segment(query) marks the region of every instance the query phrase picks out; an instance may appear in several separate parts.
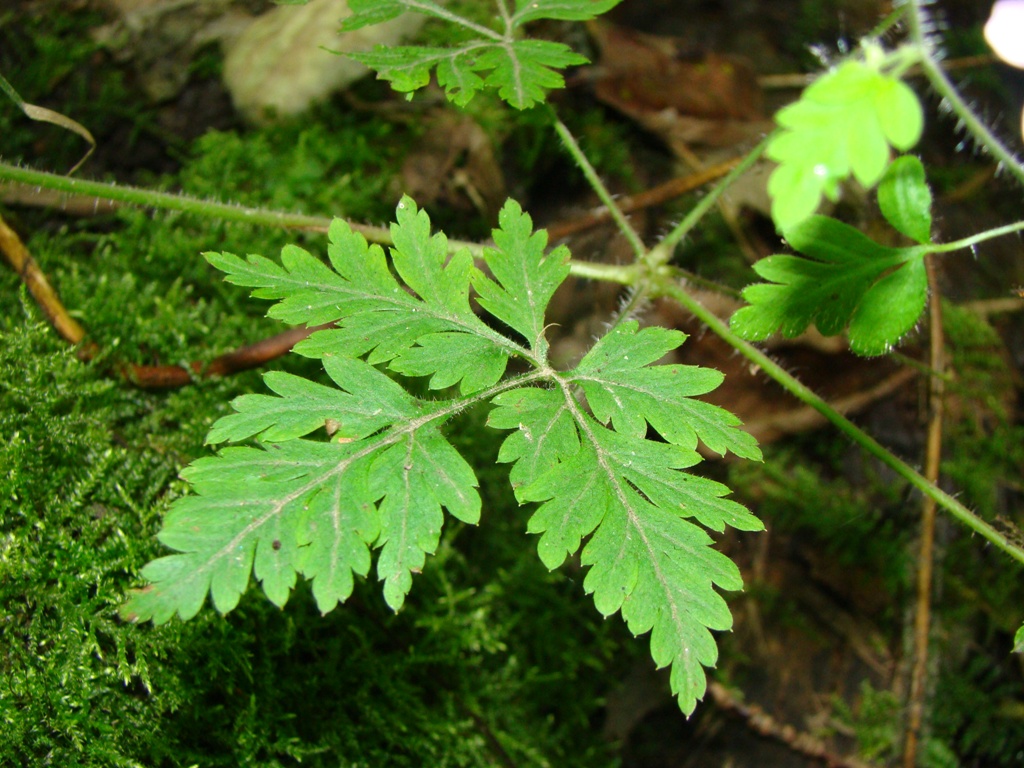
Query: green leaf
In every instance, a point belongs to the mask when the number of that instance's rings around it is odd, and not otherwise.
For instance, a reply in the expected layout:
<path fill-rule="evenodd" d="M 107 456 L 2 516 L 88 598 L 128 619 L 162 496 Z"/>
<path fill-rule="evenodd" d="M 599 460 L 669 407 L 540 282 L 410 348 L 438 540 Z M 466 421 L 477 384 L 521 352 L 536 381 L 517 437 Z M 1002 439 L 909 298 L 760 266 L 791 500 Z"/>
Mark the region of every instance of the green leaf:
<path fill-rule="evenodd" d="M 365 477 L 366 461 L 355 444 L 329 444 L 296 440 L 270 446 L 267 450 L 252 448 L 227 448 L 217 457 L 200 459 L 183 473 L 195 492 L 173 503 L 159 536 L 161 542 L 179 552 L 149 563 L 141 572 L 150 585 L 135 593 L 121 611 L 127 618 L 164 623 L 176 613 L 184 620 L 195 616 L 209 592 L 218 611 L 226 612 L 234 608 L 247 585 L 253 567 L 270 600 L 283 605 L 299 571 L 312 580 L 320 609 L 325 612 L 350 594 L 352 572 L 365 576 L 369 565 L 369 546 L 376 537 L 377 522 Z M 301 545 L 318 540 L 317 532 L 327 529 L 334 531 L 331 561 L 299 552 Z M 344 503 L 330 504 L 332 497 Z"/>
<path fill-rule="evenodd" d="M 931 240 L 932 218 L 931 214 L 932 194 L 926 182 L 924 167 L 920 160 L 913 156 L 901 156 L 892 163 L 878 186 L 878 201 L 881 212 L 888 222 L 901 233 L 921 244 L 928 244 Z"/>
<path fill-rule="evenodd" d="M 485 250 L 485 259 L 494 281 L 479 273 L 474 274 L 473 285 L 480 297 L 479 302 L 482 307 L 522 335 L 532 349 L 542 353 L 546 348 L 544 337 L 544 311 L 554 292 L 569 274 L 569 250 L 562 245 L 545 255 L 548 234 L 544 231 L 533 233 L 531 216 L 522 212 L 518 204 L 509 200 L 499 214 L 499 228 L 492 231 L 496 247 Z"/>
<path fill-rule="evenodd" d="M 652 656 L 659 666 L 672 665 L 671 683 L 683 712 L 692 712 L 706 685 L 702 666 L 713 666 L 718 653 L 709 629 L 729 629 L 732 620 L 724 600 L 714 587 L 733 591 L 742 587 L 738 569 L 729 559 L 711 549 L 712 539 L 696 524 L 684 518 L 692 517 L 702 523 L 712 519 L 720 529 L 723 513 L 755 530 L 762 526 L 742 506 L 721 497 L 729 491 L 723 486 L 696 478 L 679 471 L 700 461 L 698 454 L 681 447 L 620 434 L 579 413 L 576 417 L 582 445 L 579 453 L 549 470 L 517 493 L 521 499 L 543 502 L 530 520 L 529 531 L 542 534 L 537 548 L 543 562 L 552 569 L 579 548 L 583 538 L 593 535 L 582 551 L 581 563 L 592 566 L 583 584 L 586 591 L 593 594 L 597 608 L 606 616 L 620 610 L 634 635 L 651 631 Z M 696 479 L 693 492 L 684 496 L 669 490 Z"/>
<path fill-rule="evenodd" d="M 506 102 L 519 109 L 526 109 L 544 101 L 548 90 L 564 87 L 564 78 L 555 70 L 588 62 L 562 43 L 519 39 L 520 28 L 526 23 L 543 19 L 582 21 L 591 19 L 617 5 L 620 0 L 519 0 L 515 14 L 508 15 L 501 3 L 495 6 L 495 19 L 501 21 L 501 29 L 484 27 L 430 0 L 350 0 L 352 15 L 343 22 L 342 29 L 346 31 L 389 20 L 408 10 L 440 19 L 470 32 L 473 38 L 447 48 L 418 46 L 378 47 L 371 51 L 346 54 L 377 72 L 379 78 L 390 81 L 396 91 L 410 93 L 428 84 L 431 72 L 436 70 L 438 83 L 451 101 L 463 107 L 481 90 L 493 87 Z"/>
<path fill-rule="evenodd" d="M 575 456 L 580 448 L 580 442 L 568 403 L 557 391 L 526 388 L 500 394 L 491 400 L 496 407 L 489 414 L 487 424 L 493 428 L 516 430 L 504 440 L 497 460 L 504 463 L 515 462 L 510 473 L 510 480 L 517 497 L 521 502 L 520 489 L 531 484 L 552 467 Z"/>
<path fill-rule="evenodd" d="M 194 616 L 209 595 L 219 612 L 233 610 L 254 575 L 271 601 L 283 606 L 300 576 L 311 580 L 318 607 L 327 612 L 350 596 L 356 576 L 366 576 L 375 563 L 386 603 L 397 610 L 439 543 L 446 513 L 470 525 L 480 521 L 481 501 L 473 468 L 442 434 L 443 424 L 472 405 L 492 403 L 488 425 L 509 431 L 497 459 L 511 463 L 511 488 L 520 503 L 538 502 L 527 529 L 538 535 L 538 555 L 552 569 L 577 552 L 590 570 L 583 586 L 604 614 L 620 611 L 633 633 L 651 632 L 651 652 L 658 665 L 672 665 L 671 681 L 683 710 L 691 712 L 705 685 L 704 667 L 714 664 L 717 652 L 710 630 L 729 628 L 732 619 L 720 591 L 741 588 L 738 569 L 714 548 L 707 530 L 760 530 L 761 522 L 729 497 L 729 488 L 691 473 L 701 459 L 697 445 L 758 460 L 760 452 L 732 414 L 695 398 L 716 388 L 722 374 L 694 366 L 656 364 L 685 340 L 680 332 L 622 322 L 601 339 L 573 371 L 559 373 L 548 362 L 544 317 L 549 301 L 568 273 L 568 252 L 563 246 L 545 253 L 547 238 L 515 202 L 506 203 L 479 269 L 464 250 L 450 255 L 445 237 L 431 233 L 429 218 L 406 197 L 397 208 L 390 259 L 340 221 L 330 227 L 329 266 L 293 245 L 283 249 L 281 266 L 259 256 L 208 255 L 233 281 L 274 302 L 270 313 L 289 322 L 333 322 L 337 327 L 315 333 L 297 351 L 322 360 L 327 379 L 316 381 L 277 371 L 264 375 L 272 395 L 242 395 L 210 431 L 209 442 L 260 440 L 257 447 L 225 447 L 217 456 L 201 459 L 182 472 L 193 492 L 171 504 L 159 539 L 174 552 L 147 565 L 142 575 L 151 583 L 131 596 L 121 613 L 132 620 Z M 459 399 L 416 398 L 375 366 L 407 376 L 425 376 L 434 391 L 460 385 Z M 502 335 L 476 315 L 484 311 L 523 342 Z M 510 357 L 524 374 L 502 381 Z M 477 307 L 470 305 L 470 284 L 477 290 Z"/>
<path fill-rule="evenodd" d="M 691 712 L 705 685 L 703 666 L 712 666 L 718 653 L 708 628 L 726 629 L 732 621 L 724 601 L 714 588 L 739 589 L 739 572 L 728 559 L 709 548 L 713 541 L 699 526 L 721 531 L 727 526 L 758 531 L 764 526 L 741 505 L 726 498 L 729 488 L 683 471 L 699 463 L 698 439 L 719 452 L 727 450 L 753 458 L 761 457 L 752 438 L 738 429 L 739 420 L 722 410 L 691 398 L 716 388 L 722 374 L 692 366 L 653 364 L 685 339 L 681 333 L 660 328 L 641 329 L 628 320 L 601 339 L 576 368 L 559 377 L 552 389 L 499 394 L 488 423 L 494 427 L 517 430 L 504 441 L 498 460 L 516 462 L 510 474 L 518 500 L 541 502 L 527 529 L 540 535 L 537 554 L 552 569 L 583 547 L 581 562 L 594 566 L 585 581 L 585 590 L 594 593 L 598 609 L 606 615 L 620 610 L 634 634 L 651 631 L 652 654 L 659 665 L 672 664 L 672 685 L 683 711 Z M 586 415 L 574 392 L 581 388 L 595 416 Z M 657 430 L 666 442 L 648 438 L 648 425 Z"/>
<path fill-rule="evenodd" d="M 282 372 L 267 372 L 263 380 L 279 397 L 260 395 L 242 395 L 231 403 L 237 413 L 218 419 L 207 436 L 207 443 L 214 444 L 229 441 L 240 441 L 256 435 L 267 441 L 278 442 L 304 436 L 332 422 L 338 437 L 360 439 L 399 419 L 423 415 L 415 400 L 390 379 L 372 367 L 351 359 L 332 357 L 324 359 L 324 368 L 337 387 L 324 386 L 295 375 Z"/>
<path fill-rule="evenodd" d="M 913 326 L 923 308 L 928 289 L 923 276 L 923 259 L 927 251 L 924 247 L 890 248 L 879 245 L 848 225 L 827 217 L 813 216 L 784 233 L 793 248 L 812 258 L 783 255 L 770 256 L 754 264 L 755 271 L 768 282 L 747 286 L 742 297 L 750 304 L 735 312 L 730 321 L 731 328 L 749 341 L 763 340 L 777 331 L 789 338 L 797 336 L 813 323 L 824 335 L 836 335 L 849 325 L 851 348 L 860 354 L 875 355 L 885 353 Z"/>
<path fill-rule="evenodd" d="M 1014 647 L 1013 651 L 1016 653 L 1024 653 L 1024 624 L 1016 632 L 1014 638 Z"/>
<path fill-rule="evenodd" d="M 446 388 L 460 382 L 462 395 L 468 395 L 493 385 L 503 376 L 508 358 L 503 354 L 495 355 L 491 340 L 465 334 L 447 333 L 432 333 L 421 337 L 416 341 L 416 346 L 401 353 L 391 362 L 390 368 L 400 374 L 411 376 L 431 376 L 428 387 L 433 390 Z"/>
<path fill-rule="evenodd" d="M 739 420 L 723 409 L 691 398 L 709 392 L 718 387 L 724 377 L 719 371 L 695 366 L 671 365 L 649 366 L 683 343 L 685 335 L 677 331 L 653 327 L 637 331 L 638 324 L 633 320 L 619 325 L 596 343 L 570 375 L 570 380 L 581 385 L 595 417 L 604 424 L 612 422 L 618 432 L 638 437 L 646 436 L 648 424 L 669 442 L 694 450 L 699 438 L 711 450 L 724 455 L 728 450 L 747 459 L 761 460 L 761 454 L 752 436 L 738 428 Z"/>
<path fill-rule="evenodd" d="M 690 715 L 707 688 L 704 667 L 713 667 L 717 661 L 717 645 L 708 629 L 729 630 L 733 623 L 727 604 L 714 588 L 737 590 L 743 586 L 738 568 L 728 558 L 711 548 L 712 539 L 698 527 L 645 502 L 639 495 L 627 491 L 625 503 L 613 509 L 581 554 L 581 564 L 592 566 L 584 581 L 584 589 L 593 595 L 598 610 L 606 616 L 620 610 L 634 636 L 650 631 L 651 655 L 658 667 L 671 665 L 670 686 L 683 712 Z"/>
<path fill-rule="evenodd" d="M 890 144 L 899 151 L 907 151 L 917 144 L 923 132 L 924 115 L 919 99 L 912 89 L 903 81 L 893 78 L 885 78 L 877 83 L 876 89 L 872 95 L 874 100 L 874 111 Z"/>
<path fill-rule="evenodd" d="M 282 253 L 282 266 L 257 255 L 243 260 L 231 254 L 205 254 L 210 262 L 227 273 L 227 281 L 255 288 L 254 297 L 277 300 L 268 314 L 292 324 L 319 324 L 336 322 L 340 328 L 316 332 L 295 347 L 298 353 L 311 357 L 368 355 L 370 364 L 382 363 L 407 354 L 418 340 L 432 333 L 464 334 L 474 338 L 475 358 L 491 372 L 504 366 L 509 354 L 516 354 L 517 346 L 482 322 L 469 306 L 469 279 L 474 262 L 466 249 L 448 257 L 447 239 L 441 234 L 431 235 L 429 219 L 408 197 L 401 200 L 391 232 L 394 243 L 390 256 L 396 273 L 415 294 L 407 292 L 392 274 L 382 248 L 368 245 L 364 238 L 339 219 L 330 227 L 328 252 L 330 267 L 297 246 L 286 246 Z M 417 364 L 423 376 L 448 368 L 447 360 L 434 358 L 435 370 L 425 370 L 426 358 L 419 357 Z"/>
<path fill-rule="evenodd" d="M 780 231 L 786 231 L 811 215 L 817 208 L 823 195 L 836 200 L 840 183 L 852 176 L 864 187 L 870 188 L 879 182 L 889 162 L 891 145 L 903 151 L 917 143 L 923 128 L 923 111 L 915 94 L 906 84 L 864 61 L 848 60 L 819 78 L 806 89 L 798 101 L 778 111 L 775 118 L 781 129 L 770 140 L 765 154 L 779 164 L 770 177 L 768 187 L 772 202 L 772 216 Z"/>
<path fill-rule="evenodd" d="M 619 4 L 620 0 L 516 0 L 517 9 L 512 18 L 514 23 L 518 25 L 541 19 L 550 19 L 572 21 L 587 21 L 607 12 Z"/>
<path fill-rule="evenodd" d="M 850 321 L 849 332 L 851 349 L 859 355 L 874 356 L 888 353 L 899 338 L 914 326 L 926 306 L 928 290 L 927 275 L 923 259 L 914 257 L 873 284 L 863 296 Z"/>
<path fill-rule="evenodd" d="M 395 610 L 399 609 L 411 587 L 412 574 L 421 571 L 427 554 L 432 554 L 438 545 L 443 521 L 442 506 L 463 522 L 474 525 L 480 520 L 481 500 L 475 489 L 477 483 L 473 470 L 457 451 L 435 430 L 423 430 L 408 434 L 402 441 L 390 447 L 375 459 L 370 472 L 374 497 L 382 497 L 379 508 L 381 531 L 378 545 L 382 547 L 378 562 L 378 576 L 384 583 L 385 601 Z"/>
<path fill-rule="evenodd" d="M 175 612 L 186 618 L 196 613 L 209 593 L 218 611 L 232 610 L 253 573 L 272 601 L 283 605 L 299 574 L 311 579 L 320 610 L 328 611 L 351 594 L 353 575 L 368 573 L 371 549 L 378 549 L 377 569 L 388 605 L 399 609 L 416 573 L 439 542 L 444 510 L 468 524 L 479 520 L 480 502 L 472 469 L 438 431 L 443 422 L 466 406 L 461 401 L 420 401 L 374 367 L 373 362 L 392 362 L 397 369 L 430 376 L 439 387 L 462 381 L 465 393 L 495 383 L 503 373 L 509 355 L 526 353 L 521 346 L 490 329 L 469 307 L 472 260 L 464 250 L 449 257 L 446 238 L 431 234 L 429 219 L 406 197 L 397 207 L 390 267 L 382 252 L 339 221 L 330 227 L 329 266 L 291 245 L 282 250 L 282 266 L 256 255 L 243 260 L 229 254 L 208 254 L 209 260 L 226 271 L 229 281 L 256 288 L 253 294 L 276 301 L 270 313 L 296 324 L 310 316 L 339 325 L 316 343 L 332 387 L 286 373 L 270 372 L 264 378 L 275 396 L 245 395 L 233 402 L 237 412 L 216 422 L 209 436 L 209 443 L 260 436 L 263 448 L 227 448 L 218 456 L 198 461 L 183 473 L 195 492 L 173 504 L 159 537 L 178 553 L 153 562 L 143 574 L 152 584 L 135 594 L 123 610 L 131 618 L 167 621 Z M 326 443 L 297 439 L 331 423 L 335 441 Z"/>

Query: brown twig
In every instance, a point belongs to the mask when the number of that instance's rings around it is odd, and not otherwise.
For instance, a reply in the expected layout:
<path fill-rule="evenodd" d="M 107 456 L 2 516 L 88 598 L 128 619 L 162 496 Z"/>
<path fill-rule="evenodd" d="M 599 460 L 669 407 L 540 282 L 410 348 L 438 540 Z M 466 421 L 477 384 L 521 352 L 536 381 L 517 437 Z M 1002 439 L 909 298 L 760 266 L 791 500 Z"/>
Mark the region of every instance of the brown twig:
<path fill-rule="evenodd" d="M 78 344 L 85 338 L 85 329 L 69 315 L 54 290 L 17 234 L 0 218 L 0 247 L 6 259 L 21 278 L 31 294 L 59 335 L 71 344 Z"/>
<path fill-rule="evenodd" d="M 797 73 L 784 73 L 786 74 L 762 75 L 757 78 L 759 87 L 767 90 L 784 89 L 801 89 L 809 85 L 821 75 L 815 73 L 811 74 Z M 996 62 L 996 57 L 990 53 L 981 55 L 967 56 L 943 61 L 941 66 L 944 71 L 953 71 L 988 66 Z M 917 77 L 923 74 L 918 66 L 911 69 L 908 75 Z"/>
<path fill-rule="evenodd" d="M 318 326 L 306 328 L 294 328 L 263 340 L 217 357 L 207 365 L 197 361 L 186 366 L 176 365 L 143 365 L 131 363 L 118 365 L 118 369 L 122 376 L 140 388 L 149 389 L 170 389 L 189 385 L 197 380 L 228 375 L 258 367 L 289 352 L 294 345 L 315 331 L 332 327 L 332 322 Z M 98 352 L 98 348 L 94 348 L 90 358 Z"/>
<path fill-rule="evenodd" d="M 808 733 L 799 731 L 790 725 L 780 723 L 756 704 L 748 704 L 738 700 L 724 685 L 710 680 L 708 690 L 712 699 L 719 708 L 744 720 L 749 728 L 759 735 L 780 742 L 795 752 L 822 762 L 829 768 L 872 768 L 872 764 L 855 757 L 846 757 L 832 753 L 824 742 Z"/>
<path fill-rule="evenodd" d="M 986 317 L 993 314 L 1007 313 L 1024 311 L 1024 298 L 1018 297 L 1002 297 L 1004 298 L 985 299 L 966 302 L 960 305 L 962 307 Z"/>
<path fill-rule="evenodd" d="M 928 675 L 928 650 L 930 633 L 936 505 L 931 497 L 926 496 L 923 503 L 917 577 L 917 599 L 914 626 L 914 646 L 911 684 L 908 696 L 908 716 L 903 758 L 903 768 L 916 768 L 917 752 L 924 721 L 926 684 Z M 931 297 L 930 306 L 930 365 L 939 375 L 929 377 L 929 419 L 926 445 L 925 476 L 933 485 L 938 483 L 941 455 L 942 424 L 945 357 L 942 315 L 934 264 L 931 255 L 925 260 Z"/>
<path fill-rule="evenodd" d="M 198 379 L 224 376 L 257 367 L 287 353 L 299 341 L 315 331 L 332 326 L 332 323 L 309 328 L 294 328 L 274 336 L 217 357 L 208 364 L 193 362 L 187 366 L 175 365 L 144 365 L 133 363 L 119 363 L 113 367 L 121 376 L 141 388 L 150 389 L 178 388 L 193 383 Z M 101 351 L 97 344 L 85 340 L 86 330 L 70 316 L 57 294 L 19 237 L 0 216 L 0 250 L 23 281 L 31 294 L 59 335 L 70 343 L 79 345 L 78 358 L 86 362 L 95 359 Z"/>
<path fill-rule="evenodd" d="M 724 176 L 738 164 L 742 158 L 738 158 L 718 164 L 688 175 L 674 178 L 641 193 L 623 198 L 619 201 L 619 207 L 625 214 L 647 207 L 663 203 L 699 188 Z M 611 216 L 607 208 L 601 208 L 593 213 L 570 221 L 554 224 L 547 228 L 550 241 L 554 242 L 570 235 L 597 225 L 609 220 Z"/>

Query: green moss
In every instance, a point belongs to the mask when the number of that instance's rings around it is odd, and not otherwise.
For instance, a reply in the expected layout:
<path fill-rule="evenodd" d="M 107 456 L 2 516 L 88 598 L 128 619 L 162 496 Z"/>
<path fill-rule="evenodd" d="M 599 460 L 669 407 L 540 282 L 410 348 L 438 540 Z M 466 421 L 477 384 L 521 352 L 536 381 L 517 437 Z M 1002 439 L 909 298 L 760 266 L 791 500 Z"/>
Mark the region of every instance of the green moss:
<path fill-rule="evenodd" d="M 943 305 L 945 331 L 950 352 L 950 365 L 956 376 L 949 386 L 949 406 L 958 415 L 947 427 L 943 471 L 965 495 L 967 502 L 989 519 L 1003 512 L 1007 492 L 1015 483 L 1024 460 L 1024 428 L 1012 420 L 1009 407 L 1016 397 L 1012 372 L 1000 335 L 984 318 L 968 310 L 947 303 Z M 1024 520 L 1015 520 L 1019 526 Z"/>
<path fill-rule="evenodd" d="M 841 476 L 829 477 L 836 474 L 837 464 L 823 466 L 807 459 L 807 445 L 801 450 L 791 445 L 787 447 L 768 449 L 764 466 L 735 465 L 730 467 L 729 482 L 739 495 L 758 499 L 756 510 L 772 529 L 804 537 L 803 546 L 822 548 L 842 565 L 877 577 L 891 595 L 898 595 L 908 575 L 908 547 L 912 538 L 900 513 L 905 505 L 905 490 L 878 477 L 871 465 L 864 466 L 865 481 L 857 487 Z M 827 462 L 839 461 L 829 457 L 827 446 L 821 458 Z M 842 449 L 843 444 L 835 440 L 835 448 Z"/>
<path fill-rule="evenodd" d="M 389 187 L 411 142 L 410 134 L 378 117 L 339 108 L 336 104 L 318 104 L 306 115 L 251 133 L 211 131 L 197 141 L 177 180 L 186 194 L 282 210 L 374 221 L 390 220 L 400 191 Z"/>
<path fill-rule="evenodd" d="M 415 585 L 408 608 L 396 617 L 386 610 L 377 583 L 362 584 L 350 603 L 322 618 L 304 585 L 281 612 L 254 589 L 227 620 L 206 609 L 193 621 L 159 627 L 126 625 L 115 612 L 142 565 L 162 552 L 155 535 L 166 506 L 187 488 L 174 478 L 181 467 L 203 452 L 204 433 L 237 393 L 261 389 L 255 372 L 165 393 L 139 392 L 108 373 L 116 361 L 169 363 L 206 358 L 283 329 L 262 316 L 266 308 L 225 282 L 198 254 L 212 248 L 274 255 L 288 234 L 175 216 L 123 210 L 114 217 L 35 234 L 27 242 L 65 301 L 105 350 L 95 365 L 82 364 L 48 329 L 12 274 L 0 273 L 0 295 L 23 310 L 0 319 L 0 433 L 9 436 L 0 448 L 0 603 L 5 607 L 0 628 L 0 765 L 109 766 L 453 765 L 613 765 L 612 747 L 594 736 L 610 674 L 645 652 L 617 622 L 604 622 L 583 597 L 579 578 L 545 572 L 525 534 L 525 512 L 508 505 L 506 468 L 492 463 L 500 435 L 482 427 L 482 414 L 452 425 L 452 437 L 480 458 L 486 517 L 480 529 L 453 526 Z M 196 150 L 204 171 L 185 183 L 198 193 L 209 169 L 247 156 L 246 137 L 221 135 Z M 272 182 L 255 180 L 243 191 L 256 201 L 274 193 Z M 295 369 L 311 364 L 288 356 L 274 366 Z"/>
<path fill-rule="evenodd" d="M 253 591 L 227 620 L 206 609 L 196 620 L 159 627 L 126 625 L 116 618 L 116 607 L 143 563 L 161 552 L 154 536 L 162 509 L 185 488 L 173 479 L 178 467 L 200 451 L 201 426 L 229 399 L 236 380 L 160 395 L 140 393 L 103 377 L 97 368 L 83 365 L 34 319 L 7 320 L 0 355 L 0 430 L 11 437 L 1 449 L 2 556 L 0 562 L 2 675 L 0 765 L 290 765 L 489 766 L 510 758 L 520 765 L 610 765 L 610 747 L 591 735 L 610 671 L 634 658 L 619 623 L 602 623 L 571 579 L 544 571 L 524 534 L 524 514 L 497 503 L 504 468 L 494 466 L 480 473 L 488 506 L 481 530 L 453 526 L 413 589 L 409 608 L 395 617 L 385 607 L 376 584 L 362 584 L 349 604 L 322 618 L 304 586 L 282 612 Z M 482 429 L 478 417 L 453 437 L 493 456 L 499 435 Z"/>

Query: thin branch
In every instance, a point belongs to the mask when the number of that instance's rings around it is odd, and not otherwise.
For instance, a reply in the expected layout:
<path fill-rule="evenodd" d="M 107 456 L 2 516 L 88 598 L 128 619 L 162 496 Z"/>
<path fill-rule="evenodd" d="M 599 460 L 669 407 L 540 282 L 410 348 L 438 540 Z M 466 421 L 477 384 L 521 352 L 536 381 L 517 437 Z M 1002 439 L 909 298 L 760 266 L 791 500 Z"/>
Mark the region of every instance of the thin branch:
<path fill-rule="evenodd" d="M 920 65 L 932 87 L 945 101 L 977 143 L 986 150 L 1024 186 L 1024 165 L 975 113 L 964 100 L 935 57 L 931 43 L 927 39 L 927 23 L 923 0 L 907 0 L 906 5 L 906 18 L 910 38 L 920 50 L 922 58 Z"/>
<path fill-rule="evenodd" d="M 175 365 L 145 365 L 133 363 L 118 363 L 114 367 L 123 378 L 142 388 L 149 389 L 177 388 L 194 383 L 197 379 L 228 375 L 260 366 L 287 353 L 296 343 L 315 331 L 333 325 L 327 324 L 310 328 L 294 328 L 266 339 L 219 356 L 208 364 L 194 362 L 187 366 Z M 85 342 L 86 330 L 70 316 L 59 297 L 18 236 L 0 216 L 0 250 L 20 277 L 52 326 L 63 339 L 73 345 L 80 344 L 78 356 L 84 363 L 93 360 L 102 352 L 94 342 Z"/>
<path fill-rule="evenodd" d="M 830 768 L 872 768 L 872 764 L 856 758 L 837 755 L 830 751 L 823 741 L 807 733 L 798 731 L 791 726 L 780 723 L 756 704 L 745 703 L 732 694 L 726 687 L 715 681 L 709 681 L 708 692 L 717 707 L 744 720 L 749 728 L 760 736 L 780 742 L 795 752 L 823 763 Z"/>
<path fill-rule="evenodd" d="M 827 419 L 818 409 L 808 406 L 803 406 L 746 422 L 744 427 L 758 438 L 758 442 L 764 442 L 766 435 L 773 436 L 797 434 L 821 427 L 828 423 Z M 918 376 L 918 372 L 910 369 L 901 369 L 872 387 L 835 400 L 831 405 L 837 412 L 844 414 L 855 413 L 891 394 Z"/>
<path fill-rule="evenodd" d="M 332 322 L 321 326 L 294 328 L 219 356 L 207 364 L 196 361 L 187 366 L 177 365 L 143 365 L 131 363 L 118 364 L 117 370 L 124 378 L 143 389 L 171 389 L 190 385 L 201 379 L 226 376 L 261 366 L 288 353 L 297 343 L 315 331 L 332 327 Z M 91 356 L 98 352 L 98 348 L 93 345 Z"/>
<path fill-rule="evenodd" d="M 620 231 L 630 244 L 638 260 L 642 260 L 647 253 L 647 249 L 636 231 L 628 220 L 608 189 L 604 184 L 569 130 L 554 112 L 553 108 L 549 108 L 555 129 L 564 145 L 587 179 L 591 186 L 608 210 Z"/>
<path fill-rule="evenodd" d="M 931 244 L 927 247 L 932 253 L 944 253 L 971 247 L 985 241 L 1006 235 L 1024 231 L 1024 221 L 1021 221 L 987 230 L 962 239 L 942 244 Z"/>
<path fill-rule="evenodd" d="M 736 180 L 750 169 L 760 158 L 768 146 L 770 136 L 765 138 L 756 146 L 704 197 L 694 207 L 681 222 L 652 249 L 650 259 L 652 266 L 660 266 L 666 264 L 672 257 L 675 248 L 717 202 L 720 197 Z"/>
<path fill-rule="evenodd" d="M 85 338 L 85 329 L 69 315 L 55 291 L 17 234 L 0 218 L 0 250 L 22 280 L 33 297 L 59 335 L 71 344 L 78 344 Z"/>
<path fill-rule="evenodd" d="M 1004 298 L 986 299 L 965 302 L 959 306 L 985 317 L 994 314 L 1017 312 L 1024 310 L 1024 298 L 1018 297 L 1002 297 Z"/>
<path fill-rule="evenodd" d="M 139 207 L 178 211 L 216 219 L 258 225 L 327 233 L 332 218 L 274 211 L 266 209 L 197 199 L 180 194 L 155 191 L 139 188 L 71 178 L 0 163 L 0 178 L 36 187 L 46 188 L 71 195 L 82 195 L 115 201 Z M 348 222 L 351 228 L 365 237 L 369 242 L 389 245 L 393 244 L 389 228 Z M 450 240 L 447 247 L 453 252 L 466 247 L 476 258 L 482 254 L 482 245 L 466 241 Z"/>
<path fill-rule="evenodd" d="M 903 757 L 903 768 L 914 768 L 917 764 L 917 752 L 924 721 L 931 617 L 930 613 L 932 594 L 936 501 L 930 496 L 925 496 L 923 501 L 917 575 L 917 600 L 914 625 L 914 647 L 912 677 L 908 700 L 908 718 Z M 929 420 L 926 445 L 925 478 L 933 484 L 938 484 L 941 455 L 945 356 L 942 314 L 933 258 L 929 256 L 925 261 L 930 287 L 930 360 L 932 369 L 939 374 L 929 378 Z"/>
<path fill-rule="evenodd" d="M 740 159 L 732 159 L 690 174 L 673 178 L 659 185 L 640 193 L 622 198 L 617 203 L 623 213 L 628 213 L 665 202 L 684 195 L 724 176 L 739 163 Z M 555 241 L 605 222 L 613 218 L 609 208 L 603 207 L 588 215 L 552 225 L 547 228 L 550 240 Z"/>

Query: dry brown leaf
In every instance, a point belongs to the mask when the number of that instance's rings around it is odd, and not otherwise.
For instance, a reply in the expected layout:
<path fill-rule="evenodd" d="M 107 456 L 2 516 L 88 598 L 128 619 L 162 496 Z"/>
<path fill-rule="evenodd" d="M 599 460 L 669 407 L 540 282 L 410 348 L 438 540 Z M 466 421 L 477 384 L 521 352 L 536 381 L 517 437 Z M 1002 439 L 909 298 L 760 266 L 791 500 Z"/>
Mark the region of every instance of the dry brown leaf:
<path fill-rule="evenodd" d="M 69 170 L 67 175 L 71 175 L 85 162 L 95 149 L 96 142 L 90 131 L 78 122 L 62 114 L 47 108 L 25 102 L 9 82 L 0 75 L 0 88 L 19 108 L 29 118 L 36 121 L 51 123 L 81 136 L 90 145 L 84 156 Z"/>
<path fill-rule="evenodd" d="M 674 38 L 643 34 L 603 22 L 593 22 L 589 27 L 601 52 L 600 67 L 596 70 L 594 89 L 598 99 L 627 115 L 664 139 L 673 149 L 691 144 L 726 146 L 744 141 L 763 128 L 762 95 L 754 70 L 742 58 L 713 53 L 691 54 Z"/>
<path fill-rule="evenodd" d="M 459 210 L 475 210 L 493 221 L 506 197 L 505 179 L 494 152 L 490 137 L 473 119 L 447 111 L 441 111 L 427 122 L 421 144 L 407 156 L 402 169 L 403 191 L 425 206 L 439 202 Z"/>

